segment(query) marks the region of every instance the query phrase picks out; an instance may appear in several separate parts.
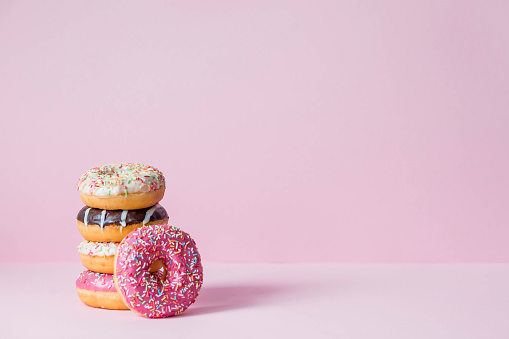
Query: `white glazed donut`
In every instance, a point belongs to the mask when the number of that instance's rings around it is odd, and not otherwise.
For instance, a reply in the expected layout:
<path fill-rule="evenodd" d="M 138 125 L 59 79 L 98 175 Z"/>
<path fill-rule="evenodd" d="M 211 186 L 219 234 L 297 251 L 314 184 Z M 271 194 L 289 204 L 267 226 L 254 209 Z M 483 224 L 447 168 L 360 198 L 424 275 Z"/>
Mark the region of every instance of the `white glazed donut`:
<path fill-rule="evenodd" d="M 113 210 L 119 209 L 128 210 L 146 208 L 155 205 L 163 198 L 165 189 L 165 179 L 162 173 L 155 168 L 150 166 L 136 163 L 126 163 L 124 164 L 113 164 L 93 168 L 82 175 L 78 182 L 77 186 L 83 201 L 87 206 L 100 209 Z"/>
<path fill-rule="evenodd" d="M 98 242 L 83 240 L 78 247 L 78 251 L 83 265 L 91 271 L 101 273 L 110 274 L 114 274 L 114 259 L 119 243 L 115 242 Z M 160 261 L 155 261 L 150 268 L 150 272 L 154 272 L 160 269 L 162 266 Z"/>
<path fill-rule="evenodd" d="M 88 269 L 94 272 L 110 274 L 114 274 L 114 257 L 119 243 L 111 242 L 95 242 L 83 240 L 78 247 L 78 251 L 83 265 Z"/>

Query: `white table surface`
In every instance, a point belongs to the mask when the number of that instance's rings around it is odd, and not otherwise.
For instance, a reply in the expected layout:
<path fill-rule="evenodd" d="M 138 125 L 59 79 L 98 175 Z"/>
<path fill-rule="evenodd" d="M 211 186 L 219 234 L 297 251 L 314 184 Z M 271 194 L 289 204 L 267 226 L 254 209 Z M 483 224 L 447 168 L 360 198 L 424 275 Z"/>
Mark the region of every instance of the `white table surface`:
<path fill-rule="evenodd" d="M 91 308 L 81 303 L 75 292 L 75 279 L 83 268 L 79 263 L 65 264 L 4 264 L 0 264 L 1 315 L 0 338 L 183 338 L 388 338 L 392 339 L 481 338 L 485 339 L 509 338 L 509 264 L 467 265 L 364 265 L 342 264 L 204 264 L 204 284 L 197 302 L 180 316 L 162 319 L 146 319 L 130 311 L 115 311 Z"/>

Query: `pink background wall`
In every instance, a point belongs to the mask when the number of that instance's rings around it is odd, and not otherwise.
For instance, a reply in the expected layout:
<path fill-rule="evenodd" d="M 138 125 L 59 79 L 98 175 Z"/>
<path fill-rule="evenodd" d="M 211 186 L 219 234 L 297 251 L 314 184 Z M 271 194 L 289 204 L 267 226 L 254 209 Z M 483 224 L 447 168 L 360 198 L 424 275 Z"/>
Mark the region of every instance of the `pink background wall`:
<path fill-rule="evenodd" d="M 258 1 L 241 5 L 234 2 L 181 2 L 87 1 L 4 1 L 0 1 L 1 224 L 0 261 L 79 261 L 76 246 L 81 240 L 74 221 L 82 204 L 74 185 L 82 173 L 93 166 L 117 162 L 141 162 L 157 166 L 167 177 L 168 189 L 163 202 L 174 223 L 193 235 L 206 262 L 508 262 L 509 256 L 509 1 L 419 1 Z"/>

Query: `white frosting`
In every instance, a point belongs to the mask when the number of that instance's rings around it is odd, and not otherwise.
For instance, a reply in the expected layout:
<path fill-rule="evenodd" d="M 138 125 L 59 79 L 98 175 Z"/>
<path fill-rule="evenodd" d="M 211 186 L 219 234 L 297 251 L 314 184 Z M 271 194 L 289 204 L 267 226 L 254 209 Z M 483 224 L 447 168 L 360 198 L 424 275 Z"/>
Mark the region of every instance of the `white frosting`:
<path fill-rule="evenodd" d="M 101 231 L 103 231 L 105 218 L 106 210 L 102 210 L 101 215 L 100 225 Z"/>
<path fill-rule="evenodd" d="M 91 209 L 92 208 L 88 208 L 85 212 L 84 219 L 84 225 L 87 226 L 88 224 L 88 216 L 89 212 Z"/>
<path fill-rule="evenodd" d="M 153 167 L 139 164 L 128 163 L 130 164 L 114 164 L 94 168 L 83 174 L 78 182 L 78 190 L 84 194 L 97 196 L 122 195 L 130 193 L 146 192 L 156 190 L 165 184 L 165 179 L 161 172 Z"/>
<path fill-rule="evenodd" d="M 128 211 L 129 210 L 123 210 L 121 216 L 121 222 L 120 220 L 121 225 L 120 232 L 122 232 L 122 228 L 126 226 L 126 218 Z"/>
<path fill-rule="evenodd" d="M 145 224 L 149 222 L 150 218 L 154 212 L 155 210 L 159 205 L 158 205 L 153 206 L 153 207 L 146 211 L 146 213 L 145 217 L 143 221 L 143 226 L 145 226 Z"/>
<path fill-rule="evenodd" d="M 78 252 L 81 254 L 95 256 L 114 256 L 118 247 L 118 243 L 112 242 L 94 242 L 86 240 L 83 240 L 78 247 Z"/>

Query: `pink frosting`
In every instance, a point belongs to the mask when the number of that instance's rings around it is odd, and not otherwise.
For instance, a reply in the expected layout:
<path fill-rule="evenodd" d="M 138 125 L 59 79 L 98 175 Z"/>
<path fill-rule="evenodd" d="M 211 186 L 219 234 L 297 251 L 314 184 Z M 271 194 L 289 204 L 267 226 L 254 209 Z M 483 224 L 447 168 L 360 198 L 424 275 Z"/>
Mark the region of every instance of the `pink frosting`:
<path fill-rule="evenodd" d="M 200 255 L 192 238 L 186 233 L 176 227 L 165 225 L 150 225 L 137 229 L 126 236 L 117 248 L 117 260 L 115 270 L 118 290 L 123 296 L 129 308 L 149 318 L 158 318 L 171 316 L 179 314 L 185 310 L 196 300 L 203 281 L 203 272 Z M 167 273 L 165 277 L 161 272 L 150 273 L 149 269 L 152 263 L 157 260 L 161 260 L 166 267 Z"/>
<path fill-rule="evenodd" d="M 94 291 L 112 292 L 116 292 L 116 288 L 113 279 L 114 275 L 110 274 L 106 274 L 94 272 L 89 270 L 85 270 L 79 275 L 76 281 L 76 287 L 79 288 Z"/>

